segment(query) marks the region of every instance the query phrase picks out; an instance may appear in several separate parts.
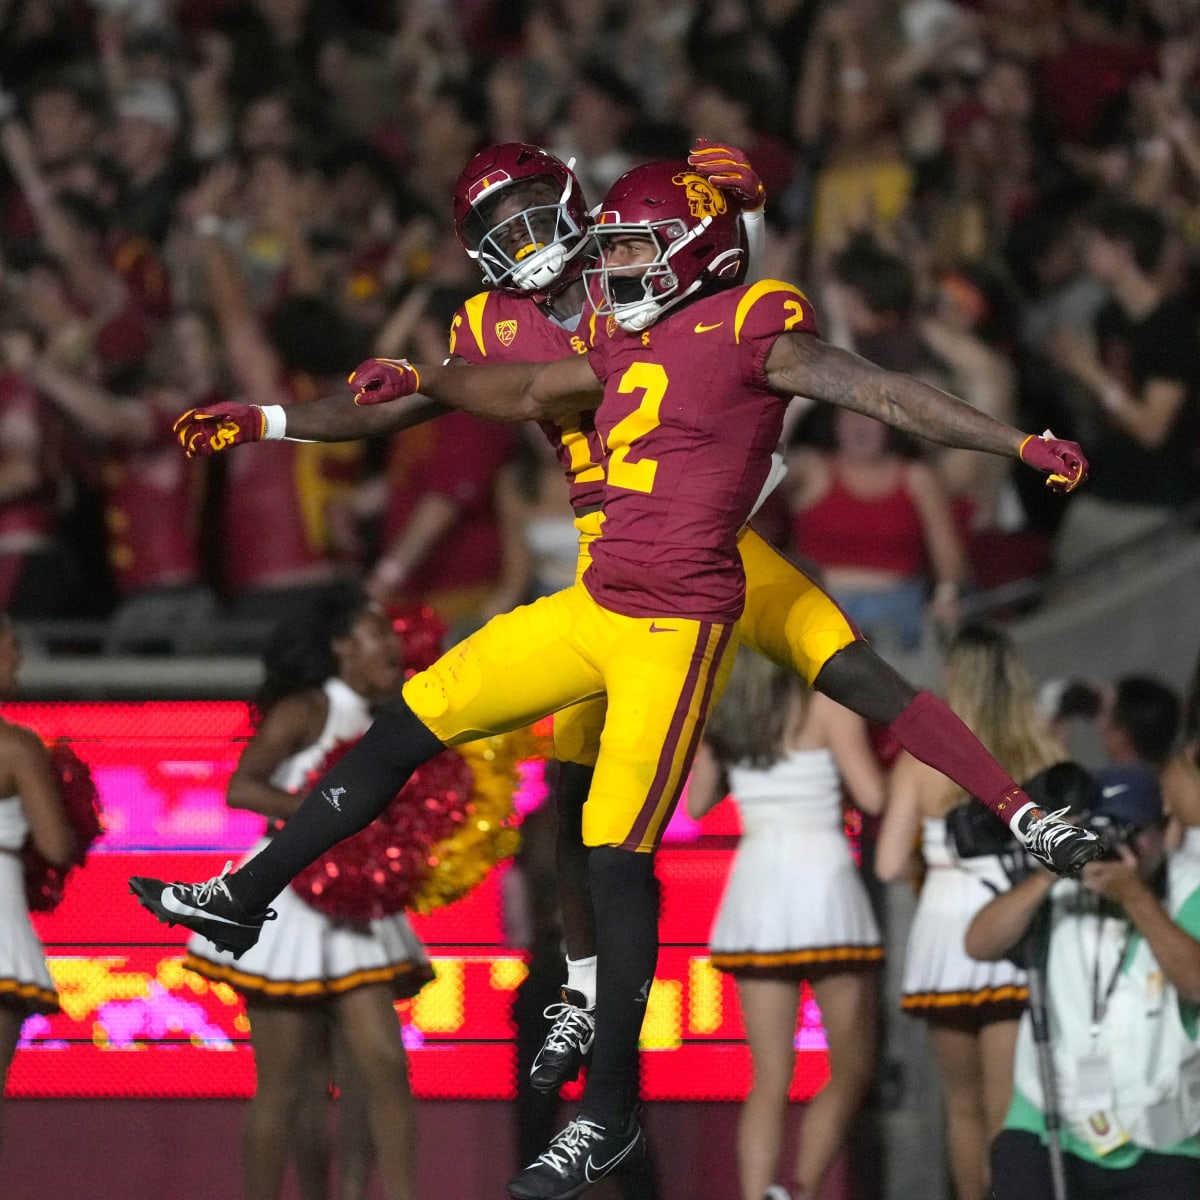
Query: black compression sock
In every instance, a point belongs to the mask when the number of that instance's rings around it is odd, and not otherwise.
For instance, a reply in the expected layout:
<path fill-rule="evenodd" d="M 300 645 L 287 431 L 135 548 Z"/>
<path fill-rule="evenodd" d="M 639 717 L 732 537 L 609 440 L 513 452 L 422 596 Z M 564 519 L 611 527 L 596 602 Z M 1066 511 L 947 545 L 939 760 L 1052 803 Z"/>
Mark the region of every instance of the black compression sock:
<path fill-rule="evenodd" d="M 416 768 L 446 747 L 417 717 L 401 698 L 382 709 L 361 739 L 315 784 L 281 830 L 264 849 L 226 879 L 232 895 L 250 913 L 262 912 L 299 872 L 339 842 L 366 827 L 383 811 Z"/>
<path fill-rule="evenodd" d="M 595 769 L 578 763 L 559 763 L 554 789 L 557 822 L 556 843 L 557 892 L 563 927 L 563 938 L 568 959 L 577 960 L 595 956 L 595 929 L 588 862 L 590 851 L 582 842 L 582 814 Z"/>
<path fill-rule="evenodd" d="M 656 966 L 658 951 L 659 892 L 652 855 L 605 846 L 591 849 L 589 865 L 597 931 L 597 988 L 595 1045 L 581 1110 L 606 1127 L 622 1127 L 637 1097 L 638 1042 Z"/>

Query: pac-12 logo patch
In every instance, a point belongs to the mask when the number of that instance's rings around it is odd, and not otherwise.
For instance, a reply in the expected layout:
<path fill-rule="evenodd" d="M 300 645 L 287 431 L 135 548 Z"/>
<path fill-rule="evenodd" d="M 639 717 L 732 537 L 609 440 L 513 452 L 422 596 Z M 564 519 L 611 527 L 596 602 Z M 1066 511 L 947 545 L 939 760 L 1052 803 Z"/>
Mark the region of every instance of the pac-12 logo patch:
<path fill-rule="evenodd" d="M 511 345 L 515 338 L 517 333 L 518 327 L 517 321 L 512 319 L 497 321 L 495 325 L 495 332 L 498 339 L 506 347 Z"/>

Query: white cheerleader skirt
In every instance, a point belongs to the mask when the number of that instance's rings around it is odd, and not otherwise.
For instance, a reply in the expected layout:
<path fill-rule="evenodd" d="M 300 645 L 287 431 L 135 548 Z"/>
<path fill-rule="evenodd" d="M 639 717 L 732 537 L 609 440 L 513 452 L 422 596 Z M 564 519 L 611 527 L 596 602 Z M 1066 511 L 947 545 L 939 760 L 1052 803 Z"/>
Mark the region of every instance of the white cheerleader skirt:
<path fill-rule="evenodd" d="M 973 960 L 964 949 L 965 933 L 975 914 L 1000 891 L 1008 889 L 1008 881 L 997 861 L 988 887 L 990 860 L 972 860 L 973 872 L 951 865 L 930 867 L 924 881 L 909 934 L 903 975 L 901 1008 L 925 1019 L 977 1023 L 1017 1018 L 1027 999 L 1026 975 L 1007 959 L 988 962 Z"/>
<path fill-rule="evenodd" d="M 30 1013 L 52 1014 L 59 1010 L 58 995 L 46 962 L 44 950 L 33 928 L 26 904 L 22 861 L 15 852 L 0 849 L 0 1003 Z"/>
<path fill-rule="evenodd" d="M 435 976 L 424 947 L 403 912 L 362 923 L 343 923 L 312 908 L 289 886 L 272 903 L 277 919 L 265 923 L 257 943 L 236 959 L 230 953 L 218 950 L 205 937 L 192 935 L 184 966 L 213 981 L 226 983 L 249 998 L 284 1001 L 321 1001 L 367 985 L 385 983 L 400 1000 L 414 995 Z M 270 839 L 263 838 L 246 857 L 256 854 Z"/>
<path fill-rule="evenodd" d="M 842 829 L 776 830 L 772 834 L 742 836 L 710 936 L 711 965 L 722 971 L 747 977 L 802 979 L 819 970 L 872 968 L 881 965 L 883 954 L 878 927 Z"/>

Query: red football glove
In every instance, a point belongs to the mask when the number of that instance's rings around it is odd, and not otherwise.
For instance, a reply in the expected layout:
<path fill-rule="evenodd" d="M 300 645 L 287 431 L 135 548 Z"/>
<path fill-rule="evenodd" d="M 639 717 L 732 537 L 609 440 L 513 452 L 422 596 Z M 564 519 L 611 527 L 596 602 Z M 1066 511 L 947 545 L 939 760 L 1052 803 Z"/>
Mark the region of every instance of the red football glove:
<path fill-rule="evenodd" d="M 1056 438 L 1047 430 L 1043 435 L 1029 435 L 1021 445 L 1019 453 L 1022 461 L 1031 466 L 1048 474 L 1047 486 L 1054 490 L 1069 493 L 1085 481 L 1088 474 L 1088 464 L 1080 446 L 1075 442 Z"/>
<path fill-rule="evenodd" d="M 371 358 L 360 364 L 348 377 L 348 381 L 355 390 L 355 402 L 361 406 L 386 402 L 415 393 L 420 389 L 420 377 L 416 368 L 405 359 Z"/>
<path fill-rule="evenodd" d="M 743 151 L 735 147 L 698 138 L 688 156 L 688 164 L 718 188 L 737 199 L 744 211 L 753 211 L 765 204 L 765 191 L 761 180 Z"/>
<path fill-rule="evenodd" d="M 260 441 L 265 431 L 265 419 L 261 407 L 234 402 L 220 402 L 211 405 L 192 409 L 180 416 L 173 426 L 173 431 L 189 459 L 207 457 L 241 443 Z"/>

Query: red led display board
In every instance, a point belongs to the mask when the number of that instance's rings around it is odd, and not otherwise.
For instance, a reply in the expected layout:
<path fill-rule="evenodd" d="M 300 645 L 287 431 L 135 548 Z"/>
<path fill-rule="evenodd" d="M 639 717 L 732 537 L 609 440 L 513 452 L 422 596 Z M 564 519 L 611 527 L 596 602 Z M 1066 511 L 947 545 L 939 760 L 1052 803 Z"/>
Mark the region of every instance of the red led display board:
<path fill-rule="evenodd" d="M 34 916 L 61 998 L 60 1014 L 28 1018 L 8 1079 L 7 1096 L 239 1097 L 254 1091 L 254 1065 L 244 1007 L 231 987 L 211 983 L 181 967 L 186 931 L 161 925 L 135 902 L 126 885 L 130 874 L 197 880 L 214 874 L 256 840 L 262 819 L 226 808 L 223 792 L 249 730 L 244 704 L 218 702 L 8 704 L 4 716 L 38 731 L 46 739 L 67 738 L 91 768 L 102 796 L 107 831 L 55 912 Z M 705 942 L 728 867 L 736 816 L 726 803 L 699 827 L 682 815 L 674 822 L 658 863 L 663 887 L 662 950 L 643 1031 L 643 1093 L 646 1099 L 741 1099 L 749 1086 L 749 1065 L 733 981 L 709 967 Z M 396 1004 L 410 1058 L 414 1093 L 421 1097 L 507 1099 L 514 1095 L 513 993 L 526 974 L 523 956 L 505 944 L 501 922 L 501 866 L 473 892 L 451 906 L 412 919 L 437 969 L 437 978 L 414 999 Z M 797 1034 L 798 1063 L 792 1096 L 809 1099 L 827 1078 L 827 1054 L 816 1004 L 808 996 Z"/>

